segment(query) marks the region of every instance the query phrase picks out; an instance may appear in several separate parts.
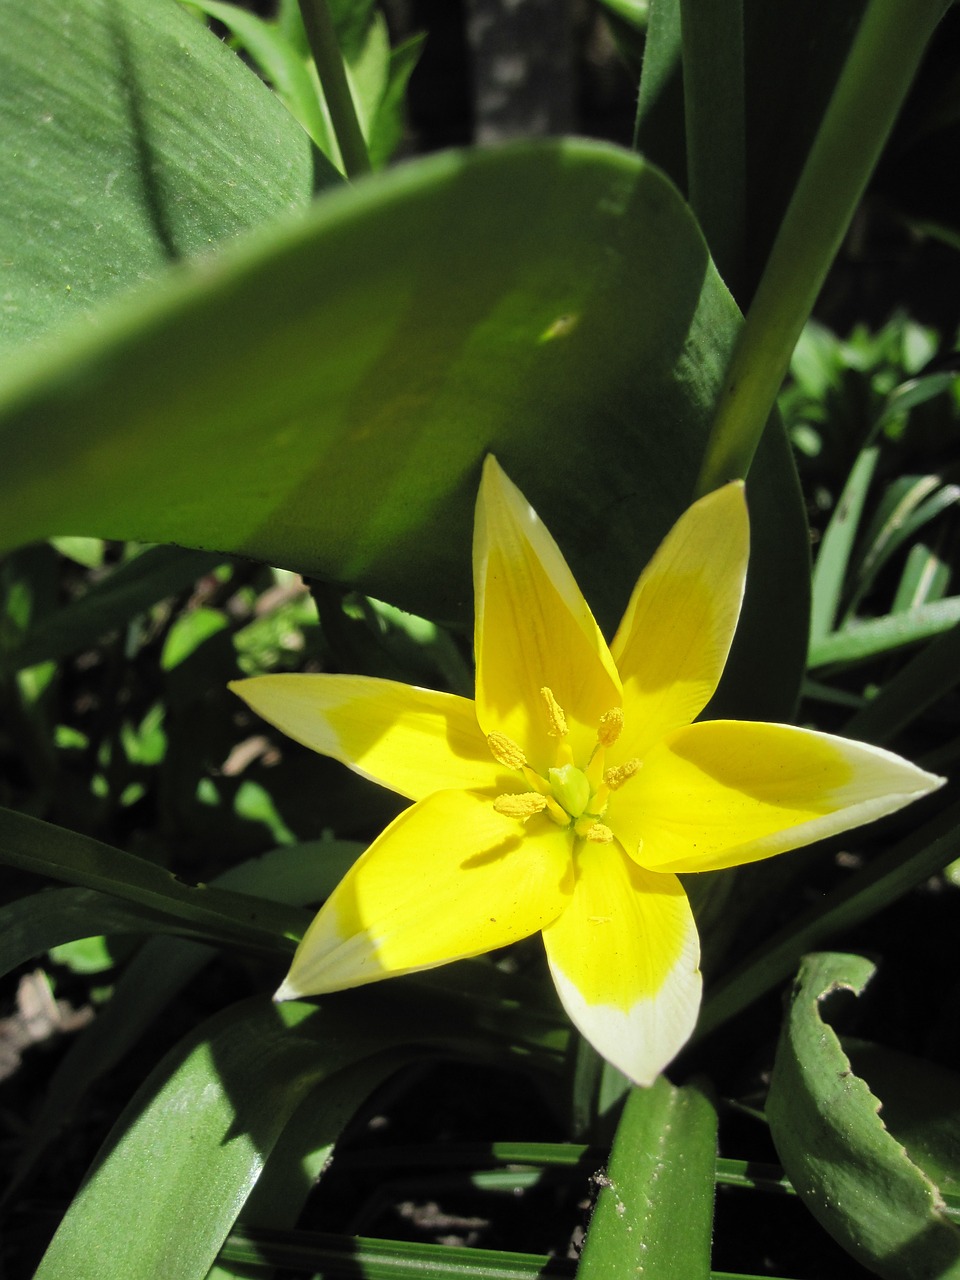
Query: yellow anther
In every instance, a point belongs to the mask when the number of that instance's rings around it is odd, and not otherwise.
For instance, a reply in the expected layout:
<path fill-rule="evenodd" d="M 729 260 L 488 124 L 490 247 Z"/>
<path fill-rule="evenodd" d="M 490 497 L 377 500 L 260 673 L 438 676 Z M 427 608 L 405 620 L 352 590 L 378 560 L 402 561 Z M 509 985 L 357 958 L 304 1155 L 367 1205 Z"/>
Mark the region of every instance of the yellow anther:
<path fill-rule="evenodd" d="M 594 822 L 586 834 L 586 840 L 597 843 L 611 843 L 614 839 L 613 832 L 604 824 L 600 822 Z"/>
<path fill-rule="evenodd" d="M 601 716 L 597 733 L 598 744 L 602 747 L 608 747 L 617 741 L 621 733 L 624 719 L 622 708 L 613 708 Z"/>
<path fill-rule="evenodd" d="M 546 705 L 549 724 L 548 732 L 551 737 L 564 738 L 568 732 L 568 728 L 564 712 L 556 700 L 552 690 L 545 685 L 540 691 Z"/>
<path fill-rule="evenodd" d="M 505 794 L 497 797 L 493 803 L 494 810 L 504 816 L 524 821 L 547 808 L 547 802 L 544 797 L 533 793 L 522 793 L 520 794 Z"/>
<path fill-rule="evenodd" d="M 517 744 L 505 734 L 495 732 L 487 735 L 487 742 L 492 755 L 498 763 L 510 769 L 519 770 L 526 764 L 525 754 Z"/>
<path fill-rule="evenodd" d="M 603 782 L 611 791 L 615 791 L 636 774 L 642 766 L 642 761 L 637 758 L 632 758 L 620 765 L 609 769 L 604 773 Z"/>

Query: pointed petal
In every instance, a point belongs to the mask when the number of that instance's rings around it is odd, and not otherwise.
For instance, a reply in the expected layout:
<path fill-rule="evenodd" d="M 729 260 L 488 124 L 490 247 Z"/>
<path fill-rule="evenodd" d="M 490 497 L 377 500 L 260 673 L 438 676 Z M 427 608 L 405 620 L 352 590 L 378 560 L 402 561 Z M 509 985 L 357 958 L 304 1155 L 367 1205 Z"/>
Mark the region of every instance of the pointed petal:
<path fill-rule="evenodd" d="M 476 605 L 477 717 L 485 732 L 501 731 L 523 747 L 531 764 L 541 772 L 555 763 L 556 740 L 548 735 L 549 724 L 540 690 L 547 686 L 567 716 L 574 755 L 587 754 L 594 744 L 598 718 L 620 703 L 620 686 L 613 660 L 591 612 L 556 543 L 518 489 L 508 479 L 492 456 L 487 456 L 477 504 L 474 540 L 474 574 Z"/>
<path fill-rule="evenodd" d="M 880 748 L 800 728 L 764 723 L 720 721 L 695 724 L 674 734 L 648 754 L 641 769 L 614 797 L 605 818 L 627 849 L 644 866 L 658 871 L 689 872 L 714 870 L 766 858 L 879 818 L 938 788 L 943 780 Z"/>
<path fill-rule="evenodd" d="M 409 808 L 392 823 L 348 872 L 312 923 L 300 945 L 286 980 L 274 998 L 285 999 L 347 988 L 481 954 L 537 932 L 563 909 L 572 889 L 570 835 L 544 817 L 533 817 L 525 825 L 495 812 L 489 799 L 468 792 L 442 791 Z"/>
<path fill-rule="evenodd" d="M 749 547 L 749 523 L 743 485 L 736 481 L 700 499 L 679 518 L 639 579 L 611 647 L 623 683 L 625 720 L 621 746 L 627 756 L 643 757 L 648 747 L 673 729 L 688 724 L 699 714 L 717 687 L 736 628 L 743 595 Z"/>
<path fill-rule="evenodd" d="M 695 1026 L 700 1005 L 699 940 L 686 894 L 675 876 L 650 873 L 635 865 L 616 844 L 583 843 L 577 854 L 578 873 L 573 898 L 562 914 L 544 930 L 544 943 L 558 994 L 572 1021 L 601 1055 L 638 1084 L 649 1085 L 686 1042 Z"/>
<path fill-rule="evenodd" d="M 414 800 L 443 789 L 505 790 L 511 775 L 495 762 L 476 720 L 474 704 L 468 699 L 387 680 L 363 677 L 317 674 L 277 674 L 236 681 L 229 686 L 259 715 L 305 746 L 344 763 L 363 776 Z"/>

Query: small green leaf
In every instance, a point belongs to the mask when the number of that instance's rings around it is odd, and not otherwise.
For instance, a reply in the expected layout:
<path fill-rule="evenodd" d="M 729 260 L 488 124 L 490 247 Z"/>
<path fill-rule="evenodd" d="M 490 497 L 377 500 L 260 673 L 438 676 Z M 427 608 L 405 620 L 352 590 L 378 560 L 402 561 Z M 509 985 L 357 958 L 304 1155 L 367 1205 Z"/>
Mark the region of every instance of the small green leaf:
<path fill-rule="evenodd" d="M 848 990 L 859 996 L 875 970 L 872 963 L 858 956 L 825 953 L 804 959 L 780 1039 L 767 1105 L 771 1133 L 784 1169 L 812 1214 L 847 1251 L 877 1274 L 890 1280 L 956 1280 L 960 1275 L 960 1230 L 947 1216 L 939 1189 L 884 1126 L 879 1101 L 853 1070 L 832 1027 L 821 1016 L 821 1002 L 835 991 Z"/>

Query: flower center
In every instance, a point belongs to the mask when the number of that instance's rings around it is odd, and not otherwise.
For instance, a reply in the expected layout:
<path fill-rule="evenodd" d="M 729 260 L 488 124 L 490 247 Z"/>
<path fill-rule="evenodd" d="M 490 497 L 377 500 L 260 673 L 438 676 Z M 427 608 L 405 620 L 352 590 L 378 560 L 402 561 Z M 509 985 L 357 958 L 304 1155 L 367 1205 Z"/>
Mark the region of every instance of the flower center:
<path fill-rule="evenodd" d="M 503 766 L 522 774 L 531 791 L 499 795 L 494 801 L 495 811 L 524 822 L 535 814 L 544 812 L 561 827 L 572 827 L 578 837 L 609 843 L 614 837 L 609 828 L 600 820 L 605 813 L 610 794 L 621 786 L 639 770 L 641 763 L 636 758 L 604 771 L 604 752 L 618 740 L 623 726 L 623 714 L 621 708 L 613 708 L 601 717 L 597 730 L 596 742 L 583 768 L 574 763 L 569 743 L 566 716 L 549 687 L 541 689 L 549 736 L 558 739 L 557 754 L 562 763 L 548 769 L 546 778 L 528 764 L 523 749 L 504 734 L 490 733 L 487 739 L 492 755 Z"/>

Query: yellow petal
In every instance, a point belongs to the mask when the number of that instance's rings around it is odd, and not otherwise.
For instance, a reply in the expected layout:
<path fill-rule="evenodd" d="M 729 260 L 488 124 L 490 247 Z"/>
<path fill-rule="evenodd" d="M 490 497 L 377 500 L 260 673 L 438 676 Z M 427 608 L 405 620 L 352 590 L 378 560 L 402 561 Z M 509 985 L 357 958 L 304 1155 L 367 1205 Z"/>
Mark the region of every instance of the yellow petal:
<path fill-rule="evenodd" d="M 647 872 L 628 859 L 616 844 L 587 844 L 578 848 L 576 884 L 572 901 L 558 918 L 544 930 L 544 943 L 558 994 L 573 1023 L 602 1056 L 638 1084 L 649 1085 L 685 1043 L 696 1024 L 700 1001 L 699 942 L 691 910 L 682 886 L 674 876 Z"/>
<path fill-rule="evenodd" d="M 699 714 L 717 687 L 734 634 L 742 600 L 749 548 L 749 523 L 743 485 L 737 481 L 706 496 L 690 507 L 675 524 L 640 577 L 611 646 L 623 683 L 625 724 L 619 747 L 626 756 L 643 756 L 649 746 L 671 730 L 690 723 Z"/>
<path fill-rule="evenodd" d="M 396 818 L 341 881 L 304 936 L 286 980 L 274 998 L 285 999 L 337 990 L 425 969 L 492 950 L 539 931 L 561 911 L 571 892 L 571 837 L 545 817 L 532 817 L 526 824 L 496 813 L 490 800 L 467 792 L 442 791 L 415 805 Z"/>
<path fill-rule="evenodd" d="M 474 577 L 476 605 L 477 717 L 485 732 L 502 732 L 522 746 L 531 765 L 541 773 L 556 762 L 556 738 L 550 736 L 550 719 L 541 689 L 548 688 L 567 719 L 574 756 L 590 753 L 600 717 L 620 703 L 620 683 L 610 653 L 589 608 L 556 543 L 518 489 L 507 478 L 493 457 L 487 456 L 477 504 L 474 540 Z"/>
<path fill-rule="evenodd" d="M 415 800 L 442 789 L 504 790 L 511 774 L 495 762 L 477 723 L 474 704 L 467 699 L 382 679 L 322 674 L 282 674 L 256 677 L 231 683 L 230 688 L 263 718 L 305 746 L 342 762 L 367 778 Z"/>
<path fill-rule="evenodd" d="M 942 785 L 943 780 L 880 748 L 800 728 L 764 723 L 720 721 L 699 723 L 680 730 L 648 753 L 641 770 L 613 796 L 605 819 L 640 865 L 661 871 L 692 872 L 719 869 L 764 858 L 866 823 L 896 810 Z"/>

